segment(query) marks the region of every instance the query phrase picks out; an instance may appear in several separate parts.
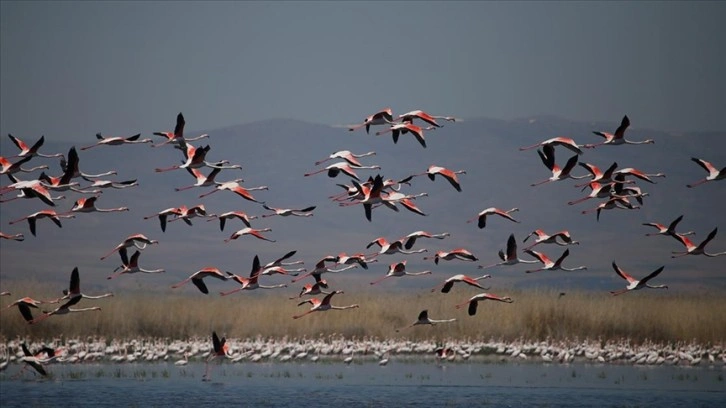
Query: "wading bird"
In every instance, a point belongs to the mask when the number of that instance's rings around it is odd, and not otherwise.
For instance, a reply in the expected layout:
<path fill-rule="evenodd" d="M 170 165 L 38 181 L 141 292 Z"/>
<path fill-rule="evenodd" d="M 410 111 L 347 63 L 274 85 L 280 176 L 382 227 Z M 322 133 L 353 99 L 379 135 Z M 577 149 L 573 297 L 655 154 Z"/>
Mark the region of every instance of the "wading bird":
<path fill-rule="evenodd" d="M 61 169 L 65 172 L 69 172 L 72 174 L 72 178 L 76 178 L 80 177 L 88 181 L 98 178 L 117 174 L 116 170 L 113 170 L 98 174 L 90 174 L 84 173 L 80 171 L 79 166 L 80 160 L 75 147 L 71 147 L 68 154 L 68 160 L 66 161 L 64 157 L 61 157 L 60 162 Z"/>
<path fill-rule="evenodd" d="M 427 249 L 411 250 L 403 250 L 404 245 L 402 240 L 398 240 L 393 242 L 389 242 L 383 237 L 379 237 L 367 244 L 366 249 L 370 248 L 371 246 L 376 245 L 380 247 L 380 250 L 375 255 L 392 254 L 398 253 L 407 254 L 411 254 L 427 252 Z"/>
<path fill-rule="evenodd" d="M 275 208 L 267 206 L 265 203 L 262 203 L 263 208 L 274 212 L 271 214 L 263 214 L 262 216 L 263 218 L 275 216 L 277 215 L 285 217 L 288 216 L 295 216 L 306 217 L 313 216 L 312 212 L 317 206 L 312 206 L 301 209 L 295 209 Z"/>
<path fill-rule="evenodd" d="M 22 233 L 12 234 L 8 234 L 1 232 L 0 233 L 0 239 L 4 239 L 18 241 L 24 241 L 25 237 Z"/>
<path fill-rule="evenodd" d="M 404 244 L 404 249 L 410 250 L 414 245 L 417 239 L 421 238 L 436 239 L 443 239 L 450 236 L 450 233 L 446 232 L 438 234 L 434 234 L 424 231 L 416 231 L 411 233 L 400 239 Z"/>
<path fill-rule="evenodd" d="M 189 168 L 185 169 L 197 180 L 195 184 L 177 188 L 175 188 L 175 192 L 184 191 L 196 187 L 205 187 L 218 185 L 223 183 L 215 181 L 215 177 L 220 173 L 222 169 L 218 168 L 213 168 L 209 175 L 205 176 L 199 169 Z M 240 179 L 239 181 L 244 181 Z"/>
<path fill-rule="evenodd" d="M 182 215 L 186 210 L 186 206 L 180 207 L 174 207 L 168 208 L 159 212 L 155 214 L 144 217 L 144 221 L 151 218 L 158 217 L 159 219 L 162 232 L 165 232 L 168 217 L 172 215 L 178 217 Z"/>
<path fill-rule="evenodd" d="M 136 250 L 131 257 L 129 262 L 125 263 L 121 266 L 116 268 L 113 274 L 107 277 L 107 279 L 112 279 L 122 274 L 143 273 L 162 273 L 166 270 L 162 269 L 147 270 L 139 267 L 138 264 L 138 260 L 140 256 L 140 251 Z"/>
<path fill-rule="evenodd" d="M 395 277 L 412 276 L 416 276 L 428 274 L 433 273 L 429 270 L 418 272 L 406 272 L 406 266 L 407 260 L 390 264 L 387 274 L 385 276 L 371 282 L 369 283 L 372 285 L 376 284 L 388 278 Z"/>
<path fill-rule="evenodd" d="M 147 245 L 158 244 L 158 240 L 152 240 L 148 238 L 142 234 L 133 234 L 128 237 L 109 252 L 99 259 L 103 260 L 115 252 L 119 251 L 123 262 L 128 263 L 126 248 L 129 248 L 133 246 L 141 250 L 145 249 Z"/>
<path fill-rule="evenodd" d="M 13 157 L 33 157 L 35 156 L 47 158 L 63 157 L 63 153 L 49 154 L 51 155 L 42 154 L 38 152 L 39 148 L 44 144 L 44 135 L 34 144 L 30 147 L 24 142 L 20 139 L 8 133 L 8 137 L 12 140 L 11 141 L 22 151 Z"/>
<path fill-rule="evenodd" d="M 297 319 L 314 312 L 322 312 L 330 310 L 343 310 L 355 308 L 359 308 L 359 304 L 354 304 L 346 306 L 334 306 L 330 304 L 332 297 L 336 294 L 342 294 L 345 292 L 336 290 L 325 296 L 322 301 L 316 298 L 308 299 L 299 303 L 298 306 L 308 303 L 312 304 L 312 308 L 304 313 L 297 315 L 293 316 L 294 319 Z"/>
<path fill-rule="evenodd" d="M 23 370 L 29 366 L 31 367 L 40 374 L 44 377 L 48 375 L 46 371 L 42 365 L 40 359 L 34 356 L 29 350 L 26 344 L 22 343 L 21 345 L 24 356 L 20 360 L 27 364 L 23 368 Z"/>
<path fill-rule="evenodd" d="M 321 289 L 324 288 L 328 288 L 327 280 L 321 279 L 321 275 L 317 274 L 313 276 L 316 282 L 313 284 L 305 284 L 301 290 L 298 296 L 289 298 L 290 299 L 298 299 L 305 295 L 330 294 L 332 292 L 326 292 Z"/>
<path fill-rule="evenodd" d="M 304 174 L 305 177 L 311 176 L 317 174 L 328 171 L 327 172 L 328 177 L 333 178 L 337 176 L 342 172 L 350 177 L 354 178 L 356 180 L 360 180 L 354 170 L 363 169 L 380 169 L 381 167 L 377 165 L 371 166 L 353 166 L 346 162 L 337 162 L 326 167 L 322 169 L 307 173 Z"/>
<path fill-rule="evenodd" d="M 449 251 L 437 251 L 433 257 L 424 257 L 423 260 L 433 259 L 435 264 L 438 264 L 439 260 L 441 259 L 449 261 L 450 260 L 457 259 L 465 261 L 476 261 L 479 259 L 469 251 L 463 248 L 459 248 Z"/>
<path fill-rule="evenodd" d="M 424 136 L 424 130 L 432 130 L 436 128 L 433 126 L 431 126 L 424 128 L 414 125 L 411 122 L 395 123 L 387 129 L 380 131 L 376 132 L 376 135 L 381 135 L 391 131 L 394 144 L 396 144 L 400 135 L 408 133 L 411 133 L 422 146 L 426 149 L 426 142 Z"/>
<path fill-rule="evenodd" d="M 8 224 L 13 224 L 27 219 L 32 236 L 36 236 L 36 221 L 40 219 L 47 218 L 54 222 L 60 229 L 62 226 L 60 218 L 75 218 L 75 215 L 59 214 L 52 210 L 42 210 L 37 212 L 10 222 Z"/>
<path fill-rule="evenodd" d="M 628 283 L 625 289 L 609 292 L 613 295 L 619 295 L 634 290 L 638 290 L 643 288 L 662 289 L 668 289 L 668 285 L 657 285 L 655 286 L 648 284 L 648 281 L 660 274 L 664 267 L 662 266 L 650 274 L 640 280 L 636 279 L 624 271 L 613 261 L 612 266 L 615 271 L 621 278 L 625 279 Z"/>
<path fill-rule="evenodd" d="M 367 133 L 369 133 L 370 126 L 377 125 L 382 125 L 389 124 L 393 123 L 393 116 L 391 108 L 385 108 L 380 111 L 373 114 L 365 118 L 363 123 L 359 124 L 353 125 L 348 126 L 350 132 L 362 127 L 365 127 Z"/>
<path fill-rule="evenodd" d="M 126 137 L 104 137 L 101 133 L 97 133 L 96 137 L 99 141 L 92 145 L 81 147 L 81 150 L 87 150 L 97 146 L 105 145 L 109 145 L 114 146 L 124 144 L 135 144 L 152 143 L 153 141 L 147 138 L 139 140 L 141 134 L 136 134 L 132 136 Z"/>
<path fill-rule="evenodd" d="M 431 115 L 421 110 L 414 110 L 398 116 L 394 121 L 408 122 L 412 123 L 414 119 L 418 119 L 423 121 L 434 127 L 444 127 L 435 120 L 438 119 L 454 122 L 462 120 L 455 117 L 449 116 L 439 116 Z"/>
<path fill-rule="evenodd" d="M 477 216 L 467 221 L 467 223 L 471 223 L 478 220 L 478 228 L 481 229 L 485 228 L 486 224 L 486 220 L 488 215 L 497 215 L 505 218 L 511 221 L 517 223 L 521 223 L 511 216 L 510 213 L 519 211 L 519 208 L 513 208 L 507 211 L 502 210 L 494 207 L 489 208 L 485 209 L 478 213 Z"/>
<path fill-rule="evenodd" d="M 246 227 L 248 228 L 241 229 L 232 234 L 229 238 L 224 240 L 226 243 L 232 240 L 236 240 L 238 238 L 245 235 L 250 235 L 261 240 L 272 242 L 276 242 L 275 240 L 269 239 L 265 237 L 260 233 L 272 231 L 271 228 L 267 228 L 257 229 Z"/>
<path fill-rule="evenodd" d="M 19 311 L 22 316 L 27 322 L 31 322 L 33 319 L 31 308 L 35 308 L 38 309 L 41 304 L 49 302 L 36 300 L 29 297 L 26 297 L 19 299 L 5 307 L 5 310 L 17 305 Z M 6 293 L 10 296 L 10 293 L 6 292 L 2 293 Z"/>
<path fill-rule="evenodd" d="M 696 246 L 691 240 L 684 236 L 680 234 L 675 234 L 675 238 L 681 242 L 685 246 L 686 252 L 673 252 L 672 258 L 680 257 L 687 255 L 703 255 L 709 257 L 715 257 L 723 255 L 726 255 L 726 251 L 718 253 L 707 253 L 705 250 L 705 246 L 717 235 L 718 228 L 714 228 L 708 235 L 700 244 Z"/>
<path fill-rule="evenodd" d="M 48 165 L 43 165 L 34 167 L 27 169 L 20 167 L 25 163 L 31 160 L 32 156 L 26 157 L 14 163 L 11 162 L 4 157 L 0 157 L 0 174 L 6 174 L 8 175 L 20 172 L 30 172 L 41 169 L 48 169 Z"/>
<path fill-rule="evenodd" d="M 79 212 L 83 213 L 98 212 L 118 212 L 129 211 L 129 207 L 122 207 L 103 209 L 95 207 L 95 203 L 99 196 L 92 196 L 94 197 L 81 198 L 76 201 L 72 207 L 69 212 Z"/>
<path fill-rule="evenodd" d="M 262 186 L 247 188 L 243 187 L 239 184 L 239 180 L 232 180 L 234 181 L 227 182 L 217 185 L 214 189 L 209 192 L 200 195 L 199 198 L 203 198 L 209 195 L 219 191 L 228 190 L 249 201 L 260 203 L 253 196 L 249 191 L 268 190 L 268 186 Z"/>
<path fill-rule="evenodd" d="M 221 361 L 229 357 L 229 347 L 227 343 L 225 337 L 219 338 L 214 330 L 212 336 L 213 348 L 210 352 L 209 356 L 206 361 L 205 368 L 205 372 L 203 376 L 203 381 L 209 381 L 211 380 L 209 363 L 214 360 L 218 359 Z"/>
<path fill-rule="evenodd" d="M 219 214 L 210 214 L 208 217 L 207 222 L 214 221 L 215 218 L 219 220 L 220 224 L 220 231 L 223 231 L 227 220 L 238 219 L 242 221 L 246 226 L 246 227 L 251 228 L 250 221 L 256 219 L 258 216 L 248 216 L 245 212 L 239 211 L 232 211 Z"/>
<path fill-rule="evenodd" d="M 182 148 L 184 147 L 186 141 L 193 141 L 208 137 L 207 133 L 193 138 L 185 138 L 184 133 L 185 119 L 181 112 L 176 116 L 176 123 L 174 132 L 154 132 L 153 134 L 157 136 L 161 136 L 167 139 L 160 144 L 152 145 L 152 147 L 156 147 L 171 143 L 175 145 L 175 147 Z"/>
<path fill-rule="evenodd" d="M 525 260 L 518 258 L 517 251 L 517 246 L 514 234 L 510 234 L 507 243 L 507 247 L 506 252 L 502 250 L 499 250 L 498 254 L 502 261 L 502 262 L 497 263 L 486 266 L 479 266 L 479 269 L 485 269 L 497 266 L 505 265 L 509 266 L 521 263 L 539 263 L 535 260 Z"/>
<path fill-rule="evenodd" d="M 600 131 L 593 131 L 593 133 L 604 138 L 604 142 L 593 144 L 587 144 L 583 146 L 586 148 L 594 148 L 598 146 L 605 145 L 640 144 L 650 144 L 654 143 L 654 139 L 649 139 L 642 141 L 631 141 L 624 138 L 626 129 L 630 126 L 630 121 L 627 115 L 622 118 L 620 126 L 616 130 L 614 134 Z"/>
<path fill-rule="evenodd" d="M 520 147 L 519 150 L 522 151 L 531 149 L 539 147 L 550 146 L 552 147 L 557 146 L 561 146 L 566 148 L 578 154 L 578 155 L 583 153 L 580 147 L 573 139 L 564 137 L 555 137 L 544 141 L 537 144 L 525 147 Z"/>
<path fill-rule="evenodd" d="M 687 187 L 691 188 L 707 182 L 721 180 L 726 179 L 726 167 L 719 170 L 711 163 L 702 159 L 692 157 L 691 160 L 698 164 L 708 172 L 708 176 L 705 178 L 697 181 L 693 183 L 688 184 Z"/>
<path fill-rule="evenodd" d="M 694 235 L 695 233 L 694 231 L 690 231 L 682 233 L 677 233 L 675 230 L 679 222 L 683 219 L 683 215 L 680 215 L 667 226 L 659 223 L 654 222 L 642 223 L 642 225 L 646 226 L 650 226 L 655 228 L 659 231 L 655 233 L 649 233 L 645 234 L 646 236 L 665 235 L 671 236 L 677 239 L 676 234 L 683 236 Z"/>
<path fill-rule="evenodd" d="M 419 325 L 430 325 L 432 326 L 438 323 L 443 323 L 454 322 L 457 320 L 456 318 L 439 320 L 430 319 L 428 315 L 428 310 L 422 310 L 419 315 L 416 321 L 409 325 L 399 329 L 396 329 L 397 332 L 401 330 L 407 329 Z"/>
<path fill-rule="evenodd" d="M 571 271 L 584 270 L 588 269 L 584 266 L 581 266 L 573 268 L 566 268 L 561 265 L 563 261 L 569 254 L 569 249 L 566 249 L 560 257 L 554 262 L 548 257 L 542 253 L 532 250 L 526 248 L 525 252 L 531 255 L 539 260 L 544 266 L 541 268 L 534 270 L 529 270 L 525 273 L 530 273 L 547 270 L 556 270 Z"/>
<path fill-rule="evenodd" d="M 552 175 L 547 179 L 531 184 L 531 186 L 537 186 L 545 183 L 564 180 L 568 178 L 575 179 L 581 179 L 589 176 L 572 176 L 571 173 L 578 161 L 578 156 L 576 155 L 572 156 L 562 168 L 555 163 L 554 147 L 551 145 L 545 145 L 542 150 L 537 151 L 544 165 L 551 171 Z"/>
<path fill-rule="evenodd" d="M 624 209 L 635 210 L 640 208 L 639 206 L 635 206 L 630 203 L 627 197 L 622 196 L 620 197 L 613 197 L 604 202 L 600 203 L 597 207 L 582 211 L 581 213 L 584 214 L 595 212 L 597 213 L 596 220 L 599 221 L 600 214 L 602 210 L 620 209 Z"/>
<path fill-rule="evenodd" d="M 78 267 L 75 267 L 71 273 L 69 288 L 62 290 L 63 296 L 47 303 L 58 303 L 63 300 L 84 299 L 100 299 L 113 296 L 115 295 L 111 292 L 100 295 L 93 296 L 82 293 L 80 289 L 80 277 Z M 73 303 L 66 306 L 71 306 L 78 302 L 77 301 Z M 63 314 L 67 311 L 60 311 L 59 314 Z M 72 312 L 82 310 L 69 310 Z"/>
<path fill-rule="evenodd" d="M 35 324 L 53 315 L 62 315 L 75 312 L 101 311 L 101 307 L 75 308 L 70 308 L 80 302 L 83 297 L 79 296 L 75 296 L 77 297 L 72 297 L 65 303 L 51 312 L 44 313 L 44 314 L 34 319 L 29 322 L 31 324 Z"/>
<path fill-rule="evenodd" d="M 261 285 L 258 282 L 262 269 L 260 264 L 259 257 L 255 255 L 251 272 L 250 273 L 249 278 L 245 278 L 227 271 L 228 277 L 241 285 L 241 287 L 225 292 L 220 292 L 220 296 L 225 296 L 244 290 L 266 289 L 270 289 L 287 287 L 286 284 L 273 285 L 269 286 Z"/>
<path fill-rule="evenodd" d="M 414 177 L 419 176 L 427 175 L 430 180 L 434 182 L 436 174 L 444 177 L 458 192 L 462 192 L 461 188 L 460 183 L 458 179 L 457 174 L 466 174 L 465 170 L 454 171 L 440 166 L 432 165 L 428 167 L 427 172 L 414 175 Z"/>
<path fill-rule="evenodd" d="M 489 288 L 481 286 L 478 282 L 480 280 L 491 278 L 491 275 L 484 275 L 479 277 L 473 278 L 469 276 L 462 274 L 457 274 L 447 279 L 440 285 L 430 290 L 434 292 L 440 288 L 441 293 L 449 293 L 453 287 L 455 283 L 460 282 L 479 288 L 483 290 L 488 290 Z"/>
<path fill-rule="evenodd" d="M 570 234 L 568 230 L 563 230 L 551 235 L 549 235 L 540 229 L 535 229 L 537 230 L 532 231 L 528 236 L 524 238 L 523 243 L 527 241 L 530 237 L 534 236 L 535 240 L 532 244 L 524 249 L 530 249 L 538 245 L 543 243 L 548 244 L 556 244 L 560 246 L 579 245 L 579 241 L 573 241 Z M 559 238 L 564 242 L 559 242 L 558 239 Z"/>
<path fill-rule="evenodd" d="M 482 293 L 474 296 L 465 302 L 456 305 L 455 307 L 458 309 L 468 304 L 468 314 L 471 316 L 475 315 L 477 311 L 478 304 L 480 301 L 491 300 L 507 303 L 513 303 L 513 300 L 509 297 L 501 297 L 493 294 L 487 293 Z"/>
<path fill-rule="evenodd" d="M 218 279 L 225 281 L 229 278 L 223 274 L 219 269 L 212 267 L 205 267 L 196 272 L 191 275 L 186 279 L 176 284 L 171 286 L 171 288 L 176 288 L 180 287 L 184 285 L 190 281 L 204 294 L 208 294 L 209 290 L 203 280 L 205 278 L 210 277 Z"/>
<path fill-rule="evenodd" d="M 326 158 L 315 162 L 316 166 L 326 162 L 330 160 L 337 159 L 342 159 L 346 161 L 350 164 L 354 166 L 363 166 L 357 159 L 359 158 L 371 156 L 377 154 L 373 151 L 362 154 L 355 154 L 347 150 L 341 150 L 331 154 Z"/>

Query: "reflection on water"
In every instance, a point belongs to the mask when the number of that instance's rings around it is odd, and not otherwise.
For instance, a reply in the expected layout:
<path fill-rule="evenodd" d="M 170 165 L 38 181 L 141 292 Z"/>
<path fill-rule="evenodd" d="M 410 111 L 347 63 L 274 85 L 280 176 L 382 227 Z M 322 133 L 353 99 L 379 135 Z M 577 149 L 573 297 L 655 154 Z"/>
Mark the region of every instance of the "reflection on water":
<path fill-rule="evenodd" d="M 345 404 L 350 407 L 365 406 L 518 406 L 522 405 L 549 406 L 719 406 L 726 397 L 725 371 L 723 367 L 631 366 L 572 364 L 568 365 L 457 363 L 438 364 L 392 360 L 386 367 L 370 362 L 361 364 L 315 363 L 213 364 L 210 382 L 203 382 L 204 364 L 192 363 L 181 368 L 171 363 L 145 364 L 119 364 L 50 365 L 51 378 L 42 380 L 27 370 L 22 377 L 16 377 L 22 366 L 15 363 L 0 375 L 0 399 L 2 407 L 25 406 L 57 406 L 60 401 L 83 405 L 148 406 L 187 405 L 193 401 L 198 406 L 226 404 L 234 405 L 295 407 L 328 404 Z"/>

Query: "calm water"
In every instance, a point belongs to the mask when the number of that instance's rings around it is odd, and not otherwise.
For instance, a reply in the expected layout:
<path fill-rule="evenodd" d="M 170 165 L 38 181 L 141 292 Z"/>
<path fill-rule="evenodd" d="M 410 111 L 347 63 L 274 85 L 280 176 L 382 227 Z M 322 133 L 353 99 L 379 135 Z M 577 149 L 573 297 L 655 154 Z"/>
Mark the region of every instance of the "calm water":
<path fill-rule="evenodd" d="M 342 363 L 250 363 L 213 365 L 211 381 L 201 381 L 205 365 L 198 363 L 179 368 L 170 363 L 113 365 L 109 364 L 50 365 L 51 379 L 39 379 L 28 372 L 23 377 L 13 378 L 22 366 L 14 364 L 0 375 L 0 403 L 3 407 L 54 406 L 69 404 L 87 406 L 143 406 L 196 405 L 303 407 L 334 404 L 348 407 L 385 406 L 537 406 L 541 407 L 626 406 L 685 406 L 722 407 L 726 402 L 726 370 L 722 367 L 679 367 L 669 366 L 647 367 L 575 364 L 565 365 L 474 363 L 448 363 L 442 366 L 432 362 L 398 362 L 394 360 L 384 367 L 374 362 L 346 366 Z"/>

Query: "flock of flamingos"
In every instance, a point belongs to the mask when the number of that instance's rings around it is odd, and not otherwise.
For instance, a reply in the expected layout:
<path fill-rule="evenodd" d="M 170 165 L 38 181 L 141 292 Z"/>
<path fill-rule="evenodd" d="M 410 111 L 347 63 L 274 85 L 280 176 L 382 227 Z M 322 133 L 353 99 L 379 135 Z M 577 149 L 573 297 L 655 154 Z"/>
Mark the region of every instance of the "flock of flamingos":
<path fill-rule="evenodd" d="M 61 227 L 61 219 L 74 218 L 78 213 L 128 211 L 127 207 L 101 208 L 96 206 L 103 188 L 125 189 L 137 186 L 137 180 L 109 181 L 101 178 L 117 173 L 88 174 L 81 172 L 79 152 L 73 146 L 68 153 L 45 154 L 40 152 L 44 137 L 31 146 L 11 135 L 7 135 L 21 151 L 13 157 L 0 157 L 1 173 L 9 178 L 12 183 L 0 189 L 0 194 L 17 193 L 16 197 L 0 200 L 6 202 L 18 199 L 38 199 L 53 208 L 62 197 L 53 196 L 58 192 L 72 192 L 82 195 L 66 213 L 45 209 L 12 221 L 11 225 L 27 222 L 31 235 L 38 234 L 40 220 L 47 219 Z M 203 294 L 210 293 L 204 279 L 211 278 L 237 283 L 236 288 L 220 293 L 223 297 L 244 290 L 281 288 L 288 285 L 264 285 L 259 282 L 265 276 L 280 274 L 294 276 L 293 283 L 307 279 L 296 297 L 300 305 L 311 304 L 311 309 L 291 317 L 298 319 L 315 312 L 359 308 L 357 304 L 341 306 L 332 303 L 334 297 L 344 293 L 340 290 L 325 291 L 329 288 L 325 273 L 338 273 L 357 267 L 366 268 L 384 255 L 421 253 L 427 250 L 413 248 L 423 239 L 445 239 L 450 234 L 416 231 L 394 241 L 381 236 L 368 243 L 367 248 L 376 247 L 374 254 L 340 254 L 323 256 L 312 269 L 291 267 L 304 262 L 292 260 L 297 251 L 292 251 L 273 261 L 264 263 L 255 255 L 249 276 L 242 276 L 210 267 L 204 268 L 170 287 L 178 288 L 190 282 Z M 535 149 L 551 176 L 531 186 L 571 179 L 582 179 L 581 187 L 589 187 L 590 194 L 567 204 L 574 205 L 590 199 L 603 199 L 596 207 L 581 212 L 595 212 L 598 220 L 602 211 L 614 209 L 636 209 L 647 194 L 635 182 L 653 183 L 652 178 L 663 174 L 647 174 L 635 168 L 618 169 L 616 162 L 603 170 L 596 165 L 579 161 L 583 149 L 630 144 L 651 144 L 653 140 L 634 141 L 624 138 L 630 122 L 626 115 L 614 133 L 594 131 L 603 140 L 598 143 L 579 145 L 571 138 L 554 137 L 519 150 Z M 363 207 L 363 214 L 369 222 L 379 208 L 385 207 L 398 212 L 400 207 L 417 214 L 425 214 L 415 203 L 416 198 L 427 194 L 405 194 L 405 187 L 411 186 L 416 177 L 425 176 L 432 180 L 445 179 L 456 191 L 462 191 L 458 175 L 466 173 L 432 165 L 425 172 L 394 181 L 378 175 L 360 179 L 358 170 L 379 170 L 380 166 L 364 165 L 359 160 L 376 152 L 356 153 L 345 150 L 335 152 L 314 164 L 318 166 L 332 160 L 338 161 L 304 175 L 311 176 L 325 172 L 331 179 L 343 174 L 350 178 L 351 184 L 338 184 L 344 191 L 330 198 L 341 206 Z M 190 173 L 194 182 L 175 191 L 209 187 L 211 191 L 201 194 L 200 198 L 225 190 L 251 202 L 258 203 L 266 212 L 259 217 L 310 217 L 317 207 L 311 206 L 296 209 L 276 208 L 255 198 L 252 191 L 267 190 L 266 186 L 250 187 L 242 185 L 243 180 L 217 181 L 216 177 L 224 170 L 242 168 L 226 160 L 211 162 L 205 158 L 211 146 L 191 145 L 208 136 L 184 137 L 185 120 L 180 112 L 174 132 L 156 132 L 164 139 L 155 145 L 153 139 L 141 139 L 139 134 L 128 137 L 106 137 L 97 133 L 97 143 L 80 148 L 85 151 L 96 147 L 151 143 L 153 147 L 176 148 L 183 154 L 182 163 L 163 168 L 156 168 L 156 172 L 176 171 Z M 526 273 L 550 270 L 575 271 L 586 267 L 566 267 L 562 264 L 570 253 L 568 248 L 554 259 L 535 249 L 539 244 L 553 244 L 565 247 L 578 244 L 566 230 L 550 234 L 536 228 L 523 241 L 533 240 L 523 250 L 531 259 L 519 258 L 514 233 L 509 237 L 505 250 L 498 251 L 502 262 L 478 267 L 482 269 L 519 264 L 538 264 Z M 426 149 L 425 132 L 441 127 L 443 121 L 457 122 L 455 117 L 431 115 L 418 109 L 395 117 L 389 108 L 366 117 L 363 123 L 349 126 L 350 131 L 362 129 L 369 133 L 372 127 L 381 128 L 377 135 L 390 133 L 394 142 L 410 136 Z M 190 225 L 194 217 L 218 222 L 223 232 L 228 223 L 243 223 L 244 227 L 232 233 L 226 241 L 246 238 L 276 242 L 265 235 L 269 228 L 252 228 L 252 221 L 259 218 L 239 210 L 210 215 L 202 204 L 188 208 L 184 205 L 161 210 L 143 219 L 158 220 L 161 231 L 165 232 L 168 222 L 182 221 Z M 25 296 L 4 308 L 17 307 L 22 317 L 30 324 L 38 324 L 51 316 L 100 310 L 100 307 L 75 308 L 84 299 L 97 299 L 114 295 L 110 293 L 94 296 L 81 292 L 79 271 L 76 267 L 71 274 L 69 287 L 59 299 L 41 301 Z M 139 233 L 125 238 L 100 259 L 118 254 L 122 264 L 107 279 L 135 273 L 162 273 L 165 269 L 144 269 L 138 265 L 143 249 L 159 242 Z M 677 227 L 683 215 L 666 224 L 652 222 L 643 224 L 658 230 L 648 235 L 663 235 L 671 237 L 683 245 L 683 251 L 673 253 L 673 258 L 688 255 L 720 256 L 726 254 L 706 252 L 706 246 L 718 234 L 715 227 L 700 244 L 688 238 L 693 232 L 678 232 Z M 514 302 L 511 298 L 490 293 L 479 283 L 491 275 L 471 276 L 458 273 L 431 290 L 449 294 L 455 284 L 465 284 L 485 291 L 457 304 L 456 308 L 466 307 L 469 315 L 476 315 L 479 302 L 489 300 L 506 303 Z M 663 266 L 638 279 L 613 262 L 613 270 L 627 282 L 623 289 L 611 292 L 613 296 L 646 288 L 668 288 L 650 283 L 664 270 Z M 42 375 L 47 374 L 42 365 L 58 359 L 54 350 L 46 347 L 33 354 L 23 342 L 21 360 Z M 20 180 L 20 174 L 49 168 L 46 164 L 30 168 L 22 167 L 35 158 L 59 158 L 64 172 L 56 178 L 43 172 L 37 177 Z M 514 213 L 519 209 L 486 208 L 467 221 L 486 228 L 488 218 L 496 216 L 508 221 L 518 223 Z M 204 379 L 208 378 L 210 360 L 232 357 L 228 342 L 213 332 Z M 436 263 L 455 260 L 473 262 L 479 259 L 465 248 L 436 251 L 430 258 Z M 687 186 L 692 187 L 726 178 L 726 168 L 719 169 L 701 158 L 691 158 L 708 173 L 705 177 Z M 430 271 L 409 272 L 406 260 L 390 264 L 387 274 L 369 283 L 374 285 L 389 278 L 430 274 Z M 432 319 L 424 309 L 410 326 L 446 323 L 457 319 Z M 452 348 L 440 347 L 433 349 L 439 358 L 454 357 Z M 18 241 L 26 239 L 23 233 L 6 234 L 0 231 L 0 238 Z M 556 162 L 555 151 L 572 154 L 564 164 Z M 60 304 L 55 309 L 34 314 L 44 304 Z M 588 172 L 582 176 L 575 176 L 571 173 L 578 165 Z M 83 187 L 80 179 L 92 184 Z"/>

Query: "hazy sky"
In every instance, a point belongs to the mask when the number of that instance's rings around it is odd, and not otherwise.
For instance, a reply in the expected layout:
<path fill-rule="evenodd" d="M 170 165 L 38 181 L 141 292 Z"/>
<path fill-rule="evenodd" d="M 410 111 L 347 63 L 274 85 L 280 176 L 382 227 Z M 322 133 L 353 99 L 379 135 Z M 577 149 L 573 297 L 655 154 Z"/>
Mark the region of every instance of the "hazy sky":
<path fill-rule="evenodd" d="M 214 128 L 272 118 L 290 118 L 325 124 L 345 124 L 357 121 L 388 105 L 398 112 L 419 108 L 439 114 L 507 119 L 539 114 L 552 114 L 575 120 L 617 121 L 626 112 L 640 127 L 667 130 L 726 130 L 725 29 L 726 2 L 561 2 L 263 2 L 4 2 L 0 3 L 0 132 L 34 140 L 41 135 L 67 141 L 91 140 L 96 131 L 116 135 L 172 129 L 175 113 L 184 111 L 189 130 Z"/>

